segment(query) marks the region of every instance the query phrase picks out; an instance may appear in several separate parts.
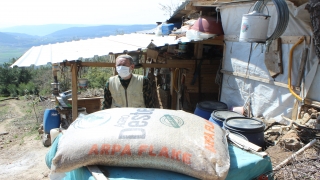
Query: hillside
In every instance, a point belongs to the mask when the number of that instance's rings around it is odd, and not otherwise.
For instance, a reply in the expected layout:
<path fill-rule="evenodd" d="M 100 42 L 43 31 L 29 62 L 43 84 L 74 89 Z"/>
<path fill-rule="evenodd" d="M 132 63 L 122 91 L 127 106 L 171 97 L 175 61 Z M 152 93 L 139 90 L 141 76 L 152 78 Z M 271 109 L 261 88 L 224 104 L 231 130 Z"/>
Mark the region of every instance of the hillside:
<path fill-rule="evenodd" d="M 90 38 L 106 36 L 121 34 L 133 33 L 133 32 L 152 29 L 156 27 L 156 25 L 102 25 L 102 26 L 82 27 L 74 27 L 61 30 L 55 32 L 48 35 L 44 36 L 45 37 L 64 38 L 76 37 L 81 39 L 82 38 Z"/>
<path fill-rule="evenodd" d="M 47 24 L 45 25 L 30 25 L 16 26 L 5 28 L 0 28 L 0 32 L 4 32 L 21 33 L 26 34 L 34 36 L 44 36 L 52 33 L 56 31 L 72 27 L 86 27 L 87 25 L 69 24 Z"/>
<path fill-rule="evenodd" d="M 47 28 L 47 32 L 49 32 L 48 28 L 60 29 L 44 36 L 40 36 L 42 35 L 36 30 L 32 33 L 37 35 L 29 35 L 33 34 L 26 30 L 26 33 L 19 33 L 14 29 L 17 32 L 2 32 L 0 28 L 0 65 L 8 61 L 13 58 L 18 58 L 21 56 L 29 49 L 33 46 L 45 45 L 45 44 L 61 42 L 76 40 L 81 39 L 96 38 L 113 35 L 122 34 L 133 33 L 139 31 L 147 30 L 155 28 L 156 25 L 148 24 L 144 25 L 103 25 L 99 26 L 79 27 L 69 27 L 62 30 L 60 25 L 56 27 L 53 25 L 43 25 Z M 34 29 L 28 26 L 29 30 Z M 34 26 L 35 29 L 40 26 Z M 74 26 L 79 26 L 78 24 Z M 5 29 L 8 30 L 9 28 Z M 38 32 L 38 34 L 35 33 Z"/>

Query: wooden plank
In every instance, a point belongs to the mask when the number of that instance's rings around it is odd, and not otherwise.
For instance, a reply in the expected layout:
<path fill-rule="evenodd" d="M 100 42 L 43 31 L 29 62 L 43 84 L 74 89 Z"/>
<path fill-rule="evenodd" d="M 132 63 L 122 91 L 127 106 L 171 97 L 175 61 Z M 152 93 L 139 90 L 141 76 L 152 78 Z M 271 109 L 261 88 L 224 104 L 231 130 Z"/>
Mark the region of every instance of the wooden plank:
<path fill-rule="evenodd" d="M 300 87 L 302 80 L 303 75 L 306 62 L 307 58 L 308 50 L 308 48 L 305 48 L 302 53 L 302 55 L 299 69 L 298 76 L 295 87 L 296 90 L 300 91 L 301 89 Z"/>
<path fill-rule="evenodd" d="M 76 107 L 77 108 L 72 108 L 72 120 L 74 121 L 78 116 L 78 103 L 76 99 L 77 99 L 78 86 L 77 83 L 78 85 L 77 79 L 78 75 L 77 72 L 78 74 L 78 69 L 77 64 L 73 64 L 71 67 L 72 81 L 72 99 L 75 99 L 72 102 L 72 107 Z"/>
<path fill-rule="evenodd" d="M 320 102 L 309 99 L 305 98 L 307 99 L 304 99 L 304 103 L 308 105 L 314 106 L 315 107 L 320 108 Z"/>
<path fill-rule="evenodd" d="M 193 1 L 193 6 L 202 6 L 209 7 L 207 6 L 211 7 L 210 6 L 214 7 L 222 4 L 230 3 L 245 2 L 251 2 L 254 0 L 213 0 L 205 1 L 193 0 L 192 3 Z"/>
<path fill-rule="evenodd" d="M 175 64 L 165 64 L 154 63 L 150 64 L 142 64 L 142 67 L 147 68 L 193 68 L 194 66 L 195 65 L 187 64 L 179 64 L 181 63 Z"/>
<path fill-rule="evenodd" d="M 308 46 L 310 43 L 311 37 L 309 36 L 281 36 L 281 43 L 284 44 L 296 44 L 299 40 L 301 37 L 305 37 L 305 41 L 307 42 L 305 42 Z"/>
<path fill-rule="evenodd" d="M 173 75 L 174 71 L 171 71 L 170 73 L 171 77 L 170 84 L 171 89 L 170 87 L 171 101 L 171 109 L 176 110 L 177 102 L 177 94 L 174 89 L 173 86 L 174 88 L 173 84 L 174 82 Z"/>
<path fill-rule="evenodd" d="M 205 40 L 202 41 L 203 44 L 216 45 L 224 45 L 224 41 L 223 36 L 218 36 L 215 38 L 213 38 Z"/>
<path fill-rule="evenodd" d="M 235 135 L 236 134 L 229 133 L 228 138 L 232 141 L 237 143 L 241 145 L 257 152 L 261 151 L 263 149 L 259 146 L 257 146 L 257 145 L 250 142 Z"/>
<path fill-rule="evenodd" d="M 301 37 L 305 37 L 306 43 L 308 45 L 310 44 L 311 38 L 310 36 L 282 36 L 280 37 L 281 39 L 281 44 L 294 44 L 299 41 L 299 40 Z M 239 35 L 224 35 L 224 40 L 227 41 L 235 42 L 239 42 Z"/>
<path fill-rule="evenodd" d="M 222 73 L 235 76 L 239 77 L 246 78 L 257 81 L 262 82 L 269 84 L 275 85 L 281 87 L 288 88 L 288 85 L 284 83 L 276 82 L 275 81 L 264 78 L 256 77 L 257 76 L 252 76 L 241 73 L 233 72 L 222 70 L 221 71 Z"/>
<path fill-rule="evenodd" d="M 269 50 L 265 52 L 265 58 L 264 62 L 269 72 L 271 77 L 275 78 L 278 75 L 283 73 L 282 60 L 282 53 L 281 42 L 281 38 L 277 38 L 279 39 L 274 40 L 270 46 L 269 45 Z"/>
<path fill-rule="evenodd" d="M 203 46 L 202 42 L 200 42 L 202 43 L 198 42 L 196 47 L 195 50 L 195 54 L 194 54 L 196 58 L 197 59 L 201 59 L 203 55 Z"/>
<path fill-rule="evenodd" d="M 115 67 L 115 63 L 113 62 L 79 62 L 80 65 L 84 67 Z M 69 61 L 68 62 L 62 63 L 59 64 L 62 66 L 71 66 L 71 65 L 76 63 L 77 62 Z"/>
<path fill-rule="evenodd" d="M 158 52 L 158 51 L 150 49 L 147 49 L 147 57 L 148 57 L 155 60 L 157 59 L 159 53 Z"/>
<path fill-rule="evenodd" d="M 108 180 L 107 176 L 106 178 L 105 176 L 100 170 L 97 166 L 93 165 L 89 165 L 91 166 L 87 166 L 87 168 L 91 173 L 96 180 Z"/>

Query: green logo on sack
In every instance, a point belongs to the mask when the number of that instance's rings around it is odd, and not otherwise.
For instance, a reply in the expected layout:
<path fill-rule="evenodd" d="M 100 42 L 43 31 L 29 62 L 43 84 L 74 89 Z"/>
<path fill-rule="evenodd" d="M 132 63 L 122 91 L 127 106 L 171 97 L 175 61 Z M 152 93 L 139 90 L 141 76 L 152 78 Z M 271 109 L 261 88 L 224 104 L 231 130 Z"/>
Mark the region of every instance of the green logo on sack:
<path fill-rule="evenodd" d="M 180 128 L 184 123 L 184 122 L 180 117 L 172 115 L 166 114 L 164 116 L 160 118 L 160 122 L 165 125 L 176 128 Z"/>

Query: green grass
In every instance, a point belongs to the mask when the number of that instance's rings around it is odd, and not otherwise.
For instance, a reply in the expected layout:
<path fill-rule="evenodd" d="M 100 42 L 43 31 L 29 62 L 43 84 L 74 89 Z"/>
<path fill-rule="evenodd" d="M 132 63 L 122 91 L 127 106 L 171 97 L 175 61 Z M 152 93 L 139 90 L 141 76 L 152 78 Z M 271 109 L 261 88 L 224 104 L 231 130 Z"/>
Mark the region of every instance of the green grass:
<path fill-rule="evenodd" d="M 12 58 L 16 58 L 17 59 L 25 53 L 29 48 L 25 47 L 13 47 L 0 45 L 0 64 L 2 64 L 6 62 L 10 62 Z"/>

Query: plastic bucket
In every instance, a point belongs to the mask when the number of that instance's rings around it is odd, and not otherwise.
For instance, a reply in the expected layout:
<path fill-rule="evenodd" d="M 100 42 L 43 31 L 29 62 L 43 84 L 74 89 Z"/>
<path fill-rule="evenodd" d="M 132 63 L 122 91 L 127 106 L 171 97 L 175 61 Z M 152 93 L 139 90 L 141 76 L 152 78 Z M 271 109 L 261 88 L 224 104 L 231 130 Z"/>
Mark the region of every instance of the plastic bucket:
<path fill-rule="evenodd" d="M 204 101 L 197 103 L 196 108 L 194 112 L 194 114 L 199 116 L 205 119 L 209 120 L 210 117 L 212 112 L 215 110 L 224 110 L 228 109 L 228 107 L 225 103 L 217 101 Z"/>
<path fill-rule="evenodd" d="M 174 28 L 174 24 L 172 23 L 168 24 L 162 24 L 162 25 L 161 29 L 162 27 L 161 31 L 162 29 L 162 34 L 165 35 L 169 35 Z"/>
<path fill-rule="evenodd" d="M 265 147 L 264 134 L 265 124 L 262 122 L 258 120 L 252 118 L 244 117 L 232 117 L 226 119 L 223 124 L 223 127 L 231 132 L 238 133 L 239 133 L 243 135 L 247 138 L 249 142 L 253 143 L 261 147 Z"/>
<path fill-rule="evenodd" d="M 44 131 L 46 134 L 49 134 L 51 129 L 58 128 L 60 127 L 60 114 L 58 114 L 58 111 L 54 109 L 46 109 L 44 113 L 43 119 L 43 123 Z"/>
<path fill-rule="evenodd" d="M 242 18 L 241 29 L 240 33 L 239 42 L 252 42 L 265 43 L 267 38 L 268 27 L 270 18 L 270 16 L 254 11 L 248 14 L 244 14 Z"/>
<path fill-rule="evenodd" d="M 78 84 L 80 88 L 86 88 L 88 84 L 88 79 L 78 79 L 79 84 L 78 82 Z"/>
<path fill-rule="evenodd" d="M 221 127 L 223 127 L 223 123 L 225 120 L 225 119 L 233 117 L 244 117 L 243 115 L 233 111 L 223 110 L 214 110 L 211 114 L 211 116 L 209 120 L 209 121 L 214 123 L 220 126 Z"/>

